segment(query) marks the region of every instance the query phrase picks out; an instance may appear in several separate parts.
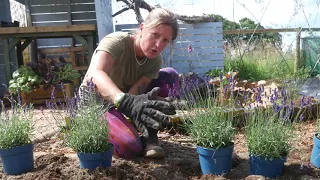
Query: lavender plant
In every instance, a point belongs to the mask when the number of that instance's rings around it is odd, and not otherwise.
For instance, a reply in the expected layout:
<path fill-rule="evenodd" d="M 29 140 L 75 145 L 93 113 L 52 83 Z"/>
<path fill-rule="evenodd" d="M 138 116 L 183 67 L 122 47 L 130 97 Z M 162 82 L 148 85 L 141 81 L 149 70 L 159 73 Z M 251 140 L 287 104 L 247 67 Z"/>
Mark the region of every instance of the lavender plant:
<path fill-rule="evenodd" d="M 183 99 L 186 103 L 182 112 L 182 118 L 183 122 L 182 126 L 191 136 L 196 141 L 197 145 L 203 147 L 216 149 L 220 148 L 227 147 L 233 144 L 233 138 L 235 133 L 235 129 L 233 126 L 233 111 L 229 111 L 226 106 L 221 106 L 220 100 L 216 94 L 215 89 L 208 82 L 210 78 L 206 78 L 204 86 L 206 87 L 204 93 L 199 86 L 197 80 L 190 79 L 189 81 L 184 80 L 184 87 L 179 90 L 179 94 L 181 99 Z M 176 108 L 179 109 L 178 105 Z"/>
<path fill-rule="evenodd" d="M 271 96 L 272 107 L 266 107 L 255 105 L 254 107 L 249 105 L 249 108 L 245 114 L 246 121 L 245 134 L 250 155 L 261 156 L 267 159 L 280 158 L 287 156 L 291 148 L 290 143 L 291 138 L 294 136 L 293 131 L 293 125 L 290 118 L 291 118 L 293 110 L 293 102 L 288 106 L 286 102 L 286 97 L 284 96 L 282 101 L 279 105 L 275 99 L 279 93 L 276 93 Z"/>
<path fill-rule="evenodd" d="M 5 106 L 3 101 L 1 99 L 0 124 L 0 149 L 7 149 L 28 144 L 32 142 L 31 140 L 33 133 L 34 128 L 33 117 L 33 108 L 32 104 L 25 106 L 23 106 L 15 101 L 13 98 L 10 98 L 11 104 L 11 109 L 7 110 Z"/>
<path fill-rule="evenodd" d="M 58 104 L 53 96 L 48 104 L 50 106 L 55 117 L 58 117 L 59 122 L 65 122 L 60 126 L 64 135 L 62 136 L 65 144 L 76 152 L 89 153 L 103 152 L 111 148 L 112 146 L 108 141 L 109 130 L 107 121 L 102 117 L 104 112 L 108 111 L 107 107 L 101 99 L 96 95 L 95 88 L 93 82 L 87 87 L 80 90 L 80 95 L 76 93 L 75 97 L 74 97 L 69 100 L 66 97 L 66 104 L 60 102 Z M 56 112 L 56 108 L 60 106 L 65 108 L 66 114 L 61 116 L 57 116 Z"/>

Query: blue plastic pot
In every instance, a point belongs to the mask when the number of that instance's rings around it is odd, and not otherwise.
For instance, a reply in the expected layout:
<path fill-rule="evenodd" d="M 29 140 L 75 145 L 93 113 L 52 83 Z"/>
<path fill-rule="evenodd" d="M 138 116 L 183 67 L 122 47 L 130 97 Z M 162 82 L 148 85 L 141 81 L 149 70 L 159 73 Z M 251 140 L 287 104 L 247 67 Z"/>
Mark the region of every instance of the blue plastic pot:
<path fill-rule="evenodd" d="M 283 174 L 284 164 L 286 160 L 286 157 L 273 159 L 272 160 L 268 159 L 267 160 L 263 157 L 259 156 L 250 155 L 250 173 L 253 175 L 261 175 L 265 177 L 271 178 L 275 178 L 282 175 Z"/>
<path fill-rule="evenodd" d="M 317 134 L 315 134 L 313 140 L 314 143 L 311 156 L 310 160 L 311 164 L 315 166 L 316 168 L 320 168 L 320 141 L 317 136 L 319 135 Z"/>
<path fill-rule="evenodd" d="M 209 148 L 205 148 L 198 146 L 197 147 L 197 151 L 199 154 L 199 158 L 201 169 L 203 174 L 208 174 L 221 175 L 226 174 L 231 171 L 232 165 L 232 154 L 234 146 L 233 144 L 232 146 L 224 148 L 214 149 Z"/>
<path fill-rule="evenodd" d="M 0 151 L 0 155 L 2 162 L 3 170 L 5 174 L 10 175 L 17 175 L 22 174 L 31 170 L 34 168 L 33 149 L 33 144 L 29 144 L 21 146 L 20 146 L 9 149 L 1 149 Z"/>
<path fill-rule="evenodd" d="M 77 153 L 78 157 L 80 161 L 80 168 L 93 169 L 97 168 L 98 167 L 110 167 L 111 165 L 112 160 L 112 156 L 114 152 L 114 148 L 111 148 L 111 149 L 105 152 L 93 153 Z"/>

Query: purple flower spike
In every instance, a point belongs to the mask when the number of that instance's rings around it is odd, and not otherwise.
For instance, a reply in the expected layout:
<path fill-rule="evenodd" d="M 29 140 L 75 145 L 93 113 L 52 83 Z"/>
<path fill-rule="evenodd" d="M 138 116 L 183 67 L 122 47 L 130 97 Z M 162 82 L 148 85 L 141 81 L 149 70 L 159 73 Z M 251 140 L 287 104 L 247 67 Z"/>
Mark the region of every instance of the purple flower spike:
<path fill-rule="evenodd" d="M 299 117 L 299 118 L 301 122 L 304 118 L 303 112 Z"/>
<path fill-rule="evenodd" d="M 305 96 L 303 95 L 301 99 L 301 105 L 299 106 L 304 106 L 305 104 L 304 105 L 305 101 L 304 103 L 305 99 Z"/>
<path fill-rule="evenodd" d="M 55 100 L 55 87 L 53 87 L 51 94 L 51 100 Z"/>

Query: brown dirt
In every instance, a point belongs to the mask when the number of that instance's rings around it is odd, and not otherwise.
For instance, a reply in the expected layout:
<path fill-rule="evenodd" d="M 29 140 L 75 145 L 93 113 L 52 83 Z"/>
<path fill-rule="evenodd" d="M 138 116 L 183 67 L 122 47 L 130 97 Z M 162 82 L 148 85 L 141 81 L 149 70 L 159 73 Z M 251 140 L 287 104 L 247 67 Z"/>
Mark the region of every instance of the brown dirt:
<path fill-rule="evenodd" d="M 36 132 L 34 141 L 37 142 L 34 149 L 35 167 L 31 172 L 16 176 L 8 176 L 4 174 L 0 162 L 0 179 L 30 179 L 34 180 L 51 179 L 145 179 L 231 179 L 265 179 L 258 176 L 250 176 L 249 171 L 249 163 L 247 149 L 243 132 L 240 131 L 235 138 L 235 147 L 234 152 L 238 155 L 234 159 L 232 171 L 224 177 L 218 177 L 211 175 L 202 175 L 195 144 L 191 141 L 190 137 L 178 134 L 174 135 L 168 135 L 161 132 L 160 140 L 160 144 L 166 152 L 166 158 L 161 160 L 157 160 L 141 158 L 128 160 L 114 157 L 110 168 L 99 168 L 95 170 L 79 169 L 79 162 L 76 153 L 62 145 L 58 138 L 53 137 L 45 141 L 44 140 L 56 131 L 56 122 L 53 118 L 43 117 L 49 114 L 46 109 L 43 115 L 37 107 L 36 109 Z M 296 137 L 292 142 L 293 148 L 288 157 L 285 167 L 284 174 L 278 179 L 320 179 L 320 171 L 312 166 L 309 161 L 313 145 L 313 137 L 316 127 L 315 121 L 301 122 L 296 128 Z"/>
<path fill-rule="evenodd" d="M 98 168 L 94 170 L 79 169 L 79 162 L 74 152 L 68 148 L 62 146 L 61 142 L 54 138 L 41 143 L 35 144 L 35 167 L 33 171 L 17 176 L 8 176 L 3 173 L 0 166 L 0 179 L 33 179 L 31 180 L 44 179 L 225 179 L 264 179 L 258 176 L 250 176 L 249 171 L 249 164 L 247 150 L 243 133 L 240 132 L 235 139 L 235 152 L 238 156 L 238 161 L 235 161 L 231 172 L 223 178 L 210 175 L 202 175 L 195 146 L 190 140 L 189 136 L 177 135 L 172 136 L 166 135 L 162 136 L 160 143 L 167 153 L 166 158 L 162 160 L 154 160 L 141 158 L 139 159 L 126 160 L 119 158 L 114 158 L 112 164 L 112 168 Z M 278 179 L 314 179 L 320 177 L 320 170 L 316 169 L 309 164 L 309 160 L 312 148 L 312 138 L 315 131 L 315 122 L 310 121 L 299 124 L 297 127 L 297 134 L 296 139 L 292 142 L 294 147 L 290 154 L 286 163 L 284 174 Z"/>

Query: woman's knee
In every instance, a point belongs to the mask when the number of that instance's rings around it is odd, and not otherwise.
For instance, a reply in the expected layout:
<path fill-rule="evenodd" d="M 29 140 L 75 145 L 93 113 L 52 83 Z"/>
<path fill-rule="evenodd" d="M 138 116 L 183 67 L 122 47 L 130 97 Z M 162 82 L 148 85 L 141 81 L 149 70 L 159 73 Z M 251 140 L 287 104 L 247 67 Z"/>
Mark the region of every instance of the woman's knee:
<path fill-rule="evenodd" d="M 105 113 L 106 119 L 108 120 L 109 130 L 109 138 L 110 142 L 114 145 L 115 150 L 115 154 L 119 156 L 119 157 L 128 158 L 133 158 L 142 154 L 142 145 L 141 140 L 138 133 L 133 126 L 122 114 L 114 109 L 111 109 L 109 112 Z"/>
<path fill-rule="evenodd" d="M 164 68 L 160 69 L 159 74 L 159 78 L 158 78 L 160 83 L 159 86 L 161 90 L 160 91 L 160 96 L 164 97 L 168 97 L 170 94 L 175 96 L 179 94 L 178 93 L 180 86 L 179 78 L 179 74 L 174 68 L 168 67 L 166 68 Z"/>

